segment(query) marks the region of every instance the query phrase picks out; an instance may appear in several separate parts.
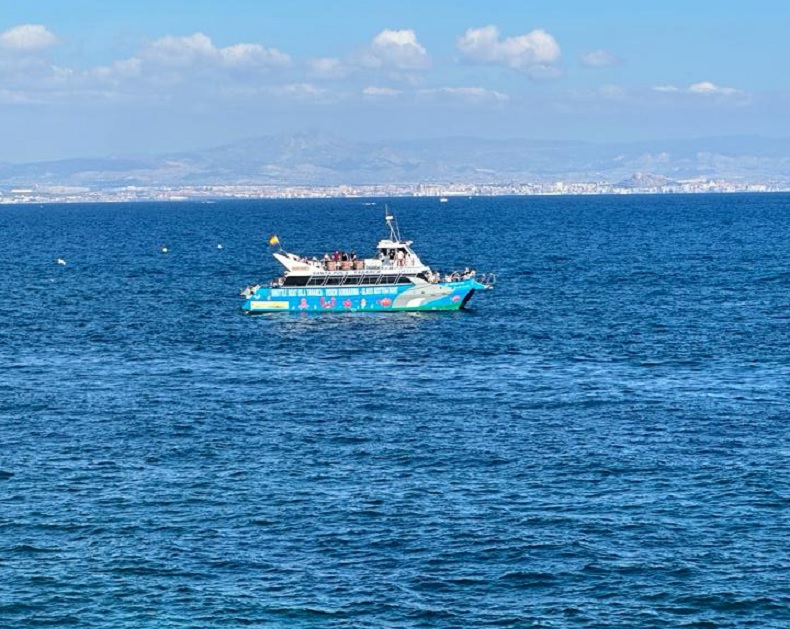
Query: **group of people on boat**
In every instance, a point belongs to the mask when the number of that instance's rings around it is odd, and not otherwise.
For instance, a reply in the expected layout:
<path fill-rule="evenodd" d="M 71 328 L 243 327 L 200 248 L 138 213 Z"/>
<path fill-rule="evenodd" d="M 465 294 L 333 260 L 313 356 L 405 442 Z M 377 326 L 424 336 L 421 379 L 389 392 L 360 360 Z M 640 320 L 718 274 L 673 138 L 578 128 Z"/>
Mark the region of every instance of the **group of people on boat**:
<path fill-rule="evenodd" d="M 364 268 L 365 261 L 357 256 L 356 252 L 352 251 L 348 252 L 337 249 L 334 253 L 325 253 L 321 260 L 314 256 L 312 259 L 302 256 L 299 261 L 317 266 L 329 271 L 340 270 L 360 269 Z M 417 264 L 415 256 L 402 249 L 380 249 L 375 257 L 381 267 L 408 267 Z"/>
<path fill-rule="evenodd" d="M 318 262 L 322 265 L 324 269 L 329 271 L 338 270 L 361 269 L 363 264 L 362 260 L 357 258 L 357 254 L 353 250 L 349 252 L 341 250 L 336 250 L 333 254 L 325 253 L 322 259 Z"/>
<path fill-rule="evenodd" d="M 337 250 L 333 253 L 325 253 L 321 259 L 314 256 L 310 258 L 303 256 L 299 258 L 301 262 L 332 271 L 335 270 L 344 270 L 362 268 L 363 261 L 359 259 L 354 251 L 348 252 Z"/>
<path fill-rule="evenodd" d="M 443 275 L 439 271 L 427 273 L 426 277 L 427 281 L 433 284 L 441 282 L 452 282 L 470 279 L 476 277 L 476 272 L 474 268 L 466 267 L 463 272 L 454 272 Z"/>
<path fill-rule="evenodd" d="M 336 250 L 333 254 L 325 253 L 322 260 L 325 264 L 330 261 L 339 262 L 343 262 L 354 261 L 357 259 L 357 255 L 353 250 L 349 252 L 338 250 Z"/>
<path fill-rule="evenodd" d="M 239 294 L 245 298 L 249 298 L 256 293 L 261 286 L 259 284 L 255 284 L 247 287 L 241 290 Z"/>
<path fill-rule="evenodd" d="M 410 266 L 414 264 L 414 256 L 413 256 L 402 249 L 396 249 L 382 249 L 377 252 L 377 259 L 384 264 L 389 263 L 390 266 L 397 266 L 401 267 L 406 266 Z"/>

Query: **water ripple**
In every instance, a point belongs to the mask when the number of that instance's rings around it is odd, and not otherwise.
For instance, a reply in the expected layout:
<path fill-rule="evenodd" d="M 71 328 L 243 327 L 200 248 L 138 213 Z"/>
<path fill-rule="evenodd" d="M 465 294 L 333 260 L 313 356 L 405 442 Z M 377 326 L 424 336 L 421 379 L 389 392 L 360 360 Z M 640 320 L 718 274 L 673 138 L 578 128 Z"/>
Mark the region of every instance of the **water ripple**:
<path fill-rule="evenodd" d="M 368 251 L 382 224 L 379 209 L 347 201 L 3 207 L 0 225 L 6 244 L 0 256 L 0 627 L 108 627 L 485 627 L 785 627 L 790 625 L 790 552 L 790 461 L 787 383 L 790 377 L 786 250 L 790 227 L 790 197 L 783 195 L 704 195 L 674 197 L 473 199 L 462 218 L 442 215 L 442 239 L 436 235 L 437 211 L 413 199 L 397 200 L 398 219 L 425 259 L 444 269 L 471 264 L 499 275 L 497 290 L 473 297 L 469 313 L 244 317 L 239 314 L 238 289 L 276 271 L 260 246 L 264 235 L 280 232 L 312 254 L 337 245 Z M 68 268 L 49 263 L 60 254 L 70 259 Z M 156 254 L 162 240 L 172 247 L 167 257 Z"/>

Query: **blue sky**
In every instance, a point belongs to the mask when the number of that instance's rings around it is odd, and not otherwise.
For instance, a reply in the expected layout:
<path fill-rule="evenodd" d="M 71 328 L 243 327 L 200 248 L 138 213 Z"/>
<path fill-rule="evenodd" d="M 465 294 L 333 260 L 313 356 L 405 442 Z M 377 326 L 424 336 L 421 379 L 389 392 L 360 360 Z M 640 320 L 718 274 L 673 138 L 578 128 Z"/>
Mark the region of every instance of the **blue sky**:
<path fill-rule="evenodd" d="M 92 0 L 0 0 L 0 161 L 18 162 L 84 156 L 158 153 L 210 146 L 249 137 L 314 129 L 353 139 L 405 139 L 468 135 L 497 138 L 580 140 L 602 142 L 737 135 L 790 136 L 790 86 L 786 69 L 790 64 L 790 3 L 778 0 L 742 2 L 697 0 L 654 2 L 623 1 L 397 0 L 282 1 L 250 0 L 119 0 L 115 2 Z"/>

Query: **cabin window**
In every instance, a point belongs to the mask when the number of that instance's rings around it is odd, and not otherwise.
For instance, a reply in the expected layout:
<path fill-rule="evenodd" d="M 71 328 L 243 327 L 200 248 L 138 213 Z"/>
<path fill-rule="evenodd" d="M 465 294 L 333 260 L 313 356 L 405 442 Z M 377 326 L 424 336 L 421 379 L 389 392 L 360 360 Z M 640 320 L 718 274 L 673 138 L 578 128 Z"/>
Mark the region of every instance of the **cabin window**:
<path fill-rule="evenodd" d="M 306 276 L 287 276 L 284 281 L 283 286 L 289 287 L 298 286 L 306 286 L 309 278 Z"/>

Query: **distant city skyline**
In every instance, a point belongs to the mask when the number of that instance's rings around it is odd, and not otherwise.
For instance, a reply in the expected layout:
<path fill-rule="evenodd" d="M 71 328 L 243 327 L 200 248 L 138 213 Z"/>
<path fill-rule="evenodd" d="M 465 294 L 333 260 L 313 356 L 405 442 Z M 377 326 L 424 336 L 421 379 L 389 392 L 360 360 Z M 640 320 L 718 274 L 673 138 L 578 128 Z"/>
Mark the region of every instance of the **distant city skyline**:
<path fill-rule="evenodd" d="M 729 3 L 708 0 L 638 4 L 617 0 L 534 3 L 519 1 L 341 0 L 334 2 L 296 0 L 286 3 L 250 0 L 206 1 L 142 0 L 132 3 L 107 3 L 96 0 L 28 0 L 3 6 L 0 23 L 0 161 L 24 162 L 92 156 L 160 153 L 212 146 L 260 135 L 315 129 L 357 139 L 402 139 L 458 136 L 610 142 L 737 135 L 790 137 L 790 87 L 782 69 L 790 62 L 786 31 L 790 20 L 790 4 L 778 0 Z"/>

